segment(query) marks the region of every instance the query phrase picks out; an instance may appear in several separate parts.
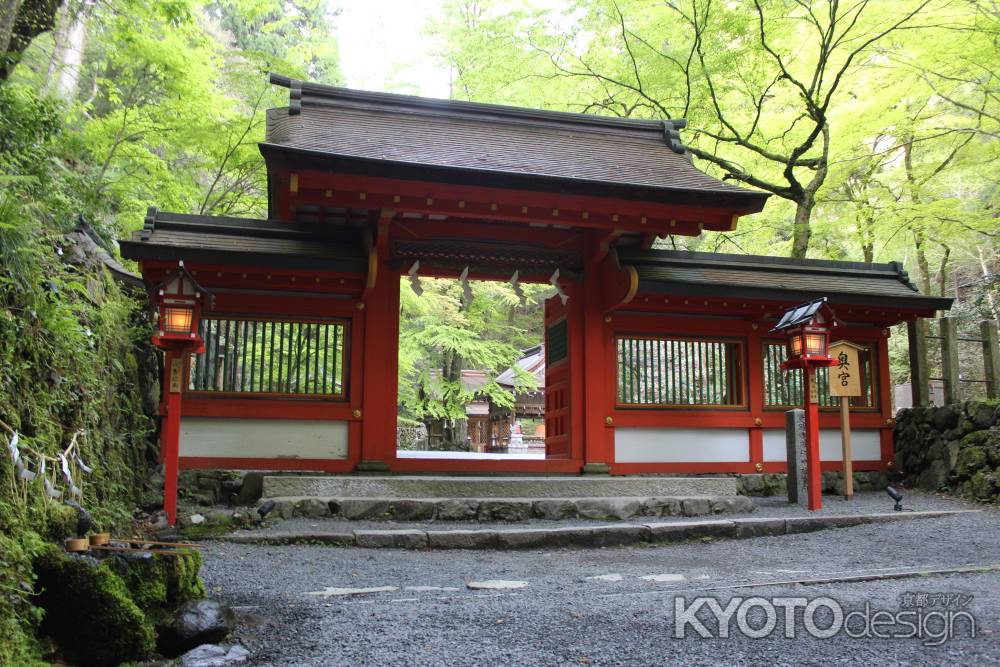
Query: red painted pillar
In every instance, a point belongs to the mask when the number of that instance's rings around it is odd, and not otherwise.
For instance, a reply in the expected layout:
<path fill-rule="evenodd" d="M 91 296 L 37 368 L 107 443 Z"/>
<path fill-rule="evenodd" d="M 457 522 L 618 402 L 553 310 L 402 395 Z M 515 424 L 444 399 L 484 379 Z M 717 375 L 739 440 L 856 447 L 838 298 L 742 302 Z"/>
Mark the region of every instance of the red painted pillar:
<path fill-rule="evenodd" d="M 379 270 L 376 284 L 365 301 L 365 329 L 362 401 L 362 437 L 361 460 L 356 469 L 364 471 L 385 471 L 395 457 L 397 414 L 398 371 L 399 301 L 399 273 L 387 270 L 383 265 Z"/>
<path fill-rule="evenodd" d="M 603 301 L 604 288 L 600 261 L 588 261 L 585 265 L 583 288 L 578 291 L 582 300 L 583 376 L 583 406 L 573 405 L 573 411 L 582 408 L 584 437 L 584 460 L 583 473 L 609 473 L 612 459 L 609 444 L 611 440 L 609 431 L 612 425 L 606 421 L 611 417 L 610 393 L 607 386 L 607 363 Z M 587 243 L 587 253 L 592 256 L 597 250 L 596 245 Z"/>
<path fill-rule="evenodd" d="M 161 457 L 164 467 L 164 493 L 163 506 L 169 525 L 175 525 L 177 510 L 177 495 L 179 464 L 179 440 L 183 370 L 183 366 L 187 353 L 170 349 L 166 354 L 164 380 L 164 406 L 165 412 L 161 427 Z"/>
<path fill-rule="evenodd" d="M 817 401 L 816 368 L 808 367 L 804 369 L 805 375 L 805 385 L 804 398 L 807 458 L 808 496 L 808 508 L 813 511 L 821 509 L 822 480 L 820 460 L 819 437 L 819 413 Z"/>

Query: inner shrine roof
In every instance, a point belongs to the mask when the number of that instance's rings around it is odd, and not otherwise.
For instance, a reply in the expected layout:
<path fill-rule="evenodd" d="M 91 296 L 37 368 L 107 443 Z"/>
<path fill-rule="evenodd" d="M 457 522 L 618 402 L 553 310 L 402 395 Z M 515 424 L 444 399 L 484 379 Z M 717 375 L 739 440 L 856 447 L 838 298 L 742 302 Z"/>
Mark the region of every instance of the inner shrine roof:
<path fill-rule="evenodd" d="M 523 189 L 730 208 L 743 213 L 760 212 L 769 194 L 725 183 L 697 169 L 683 146 L 668 136 L 673 121 L 629 119 L 360 91 L 299 81 L 272 75 L 271 82 L 290 88 L 290 105 L 268 110 L 266 139 L 260 148 L 265 157 L 289 153 L 322 158 L 328 168 L 378 176 Z"/>
<path fill-rule="evenodd" d="M 620 264 L 635 267 L 639 277 L 639 291 L 696 296 L 717 296 L 748 299 L 804 301 L 827 296 L 830 304 L 879 306 L 887 310 L 913 310 L 928 311 L 949 309 L 953 299 L 922 295 L 898 261 L 884 264 L 714 253 L 661 250 L 643 250 L 622 248 L 618 250 Z"/>

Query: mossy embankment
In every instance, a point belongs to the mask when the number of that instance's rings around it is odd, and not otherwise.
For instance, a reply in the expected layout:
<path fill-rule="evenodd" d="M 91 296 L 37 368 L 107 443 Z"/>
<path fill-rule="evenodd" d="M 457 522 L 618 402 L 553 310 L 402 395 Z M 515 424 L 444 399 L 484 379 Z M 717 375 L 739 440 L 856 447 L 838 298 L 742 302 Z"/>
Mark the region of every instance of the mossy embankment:
<path fill-rule="evenodd" d="M 60 109 L 23 88 L 7 85 L 0 87 L 0 419 L 20 434 L 23 445 L 52 457 L 65 449 L 75 432 L 85 432 L 79 440 L 79 454 L 95 470 L 82 478 L 83 505 L 92 515 L 97 529 L 126 531 L 153 458 L 152 444 L 155 426 L 157 360 L 147 344 L 150 326 L 143 305 L 144 296 L 114 280 L 99 260 L 77 248 L 72 233 L 82 216 L 94 221 L 98 242 L 118 235 L 111 201 L 104 199 L 76 158 L 83 149 L 61 134 Z M 42 618 L 34 565 L 56 541 L 76 530 L 76 512 L 46 497 L 39 480 L 26 487 L 16 480 L 5 433 L 0 433 L 0 608 L 0 665 L 24 665 L 38 662 L 44 648 L 37 631 Z"/>

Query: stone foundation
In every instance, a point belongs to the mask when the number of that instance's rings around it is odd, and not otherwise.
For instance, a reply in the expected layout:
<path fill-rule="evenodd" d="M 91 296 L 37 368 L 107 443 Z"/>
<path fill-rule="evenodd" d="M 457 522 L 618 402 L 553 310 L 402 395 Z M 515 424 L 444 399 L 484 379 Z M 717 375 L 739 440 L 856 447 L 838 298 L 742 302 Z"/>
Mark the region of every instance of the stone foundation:
<path fill-rule="evenodd" d="M 738 491 L 741 495 L 754 496 L 784 496 L 787 492 L 787 476 L 783 473 L 775 474 L 748 474 L 736 475 Z M 854 472 L 854 491 L 874 491 L 883 489 L 888 485 L 888 480 L 885 474 L 879 471 L 870 472 Z M 822 472 L 823 493 L 829 495 L 843 495 L 843 481 L 841 473 L 837 472 Z"/>

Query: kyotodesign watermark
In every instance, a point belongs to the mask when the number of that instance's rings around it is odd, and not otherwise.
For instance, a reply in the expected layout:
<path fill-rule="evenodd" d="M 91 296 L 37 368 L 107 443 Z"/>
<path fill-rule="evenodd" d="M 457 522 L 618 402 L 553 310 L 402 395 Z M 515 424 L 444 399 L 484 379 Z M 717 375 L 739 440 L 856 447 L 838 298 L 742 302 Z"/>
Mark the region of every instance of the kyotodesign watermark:
<path fill-rule="evenodd" d="M 845 608 L 838 600 L 830 597 L 734 597 L 724 602 L 712 597 L 676 597 L 674 601 L 674 637 L 728 638 L 733 634 L 751 638 L 765 638 L 779 633 L 792 640 L 802 634 L 823 640 L 842 635 L 851 638 L 918 639 L 926 646 L 938 646 L 957 637 L 975 638 L 977 634 L 977 620 L 967 608 L 973 599 L 972 595 L 956 593 L 913 593 L 901 594 L 899 609 L 876 609 L 869 601 L 860 607 Z"/>

